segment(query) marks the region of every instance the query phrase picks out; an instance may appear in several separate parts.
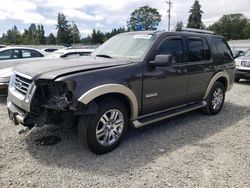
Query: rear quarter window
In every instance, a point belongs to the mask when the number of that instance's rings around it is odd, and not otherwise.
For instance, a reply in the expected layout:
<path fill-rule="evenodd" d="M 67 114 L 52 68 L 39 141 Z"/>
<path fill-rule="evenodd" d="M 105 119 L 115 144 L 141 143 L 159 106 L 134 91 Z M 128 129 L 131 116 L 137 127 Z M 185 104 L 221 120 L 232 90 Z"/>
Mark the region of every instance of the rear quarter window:
<path fill-rule="evenodd" d="M 231 62 L 233 60 L 233 56 L 231 51 L 229 47 L 224 39 L 220 37 L 213 37 L 212 40 L 214 44 L 217 51 L 218 56 L 220 60 L 224 63 L 227 62 Z"/>

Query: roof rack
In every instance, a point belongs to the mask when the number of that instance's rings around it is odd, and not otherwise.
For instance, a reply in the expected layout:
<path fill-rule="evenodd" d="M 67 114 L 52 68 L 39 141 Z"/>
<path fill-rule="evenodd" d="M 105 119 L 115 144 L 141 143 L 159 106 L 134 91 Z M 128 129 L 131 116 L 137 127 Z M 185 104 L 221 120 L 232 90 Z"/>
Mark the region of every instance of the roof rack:
<path fill-rule="evenodd" d="M 207 30 L 198 29 L 188 28 L 182 28 L 180 29 L 176 29 L 176 31 L 180 31 L 191 32 L 200 33 L 209 34 L 213 34 L 214 36 L 215 32 Z"/>

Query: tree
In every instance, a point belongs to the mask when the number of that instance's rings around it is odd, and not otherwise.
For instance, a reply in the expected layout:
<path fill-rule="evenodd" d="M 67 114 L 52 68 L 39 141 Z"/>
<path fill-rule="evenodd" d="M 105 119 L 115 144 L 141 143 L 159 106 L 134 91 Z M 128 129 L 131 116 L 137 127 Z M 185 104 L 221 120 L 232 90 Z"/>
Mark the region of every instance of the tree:
<path fill-rule="evenodd" d="M 48 37 L 47 36 L 47 40 L 46 44 L 56 44 L 56 39 L 53 33 L 50 33 Z"/>
<path fill-rule="evenodd" d="M 210 26 L 209 25 L 208 29 L 213 31 L 223 36 L 226 40 L 235 39 L 242 39 L 248 36 L 244 36 L 244 32 L 247 32 L 247 24 L 248 20 L 247 19 L 243 14 L 239 13 L 235 14 L 232 14 L 224 15 L 216 22 Z"/>
<path fill-rule="evenodd" d="M 184 26 L 182 21 L 178 21 L 175 27 L 176 30 L 181 30 Z"/>
<path fill-rule="evenodd" d="M 201 9 L 201 5 L 200 5 L 198 0 L 195 0 L 195 1 L 189 12 L 190 14 L 188 20 L 187 28 L 188 26 L 188 28 L 203 29 L 205 28 L 204 24 L 202 22 L 202 17 L 203 11 Z"/>
<path fill-rule="evenodd" d="M 93 30 L 92 35 L 92 44 L 102 44 L 104 41 L 103 33 L 101 33 L 98 29 L 97 32 L 94 28 Z"/>
<path fill-rule="evenodd" d="M 71 44 L 72 39 L 71 38 L 71 29 L 69 23 L 68 25 L 68 21 L 63 13 L 58 13 L 57 24 L 56 26 L 57 30 L 57 43 L 60 44 Z"/>
<path fill-rule="evenodd" d="M 243 30 L 243 38 L 246 39 L 250 39 L 250 21 L 248 21 L 248 22 L 245 26 Z"/>
<path fill-rule="evenodd" d="M 37 31 L 38 43 L 39 44 L 45 44 L 46 43 L 45 34 L 44 28 L 43 25 L 38 25 Z"/>
<path fill-rule="evenodd" d="M 6 36 L 4 38 L 6 44 L 19 44 L 21 39 L 21 35 L 16 26 L 12 27 L 14 28 L 8 30 Z"/>
<path fill-rule="evenodd" d="M 72 28 L 71 26 L 71 34 L 72 42 L 75 43 L 80 43 L 80 39 L 81 37 L 80 33 L 76 24 L 73 24 Z"/>
<path fill-rule="evenodd" d="M 130 20 L 127 23 L 129 30 L 137 31 L 138 30 L 156 30 L 158 25 L 161 20 L 161 16 L 157 10 L 157 9 L 149 7 L 150 6 L 143 6 L 138 9 L 134 10 L 131 14 Z"/>

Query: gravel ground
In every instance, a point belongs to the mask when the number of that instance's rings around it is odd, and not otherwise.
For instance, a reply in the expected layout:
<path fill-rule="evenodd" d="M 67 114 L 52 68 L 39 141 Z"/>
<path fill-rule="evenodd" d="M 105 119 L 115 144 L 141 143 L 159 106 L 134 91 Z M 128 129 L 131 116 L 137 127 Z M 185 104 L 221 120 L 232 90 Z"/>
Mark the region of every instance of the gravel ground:
<path fill-rule="evenodd" d="M 95 155 L 80 145 L 74 132 L 50 125 L 42 128 L 35 128 L 26 134 L 17 134 L 22 126 L 13 126 L 7 117 L 6 106 L 6 98 L 0 98 L 0 187 L 96 187 L 246 187 L 250 187 L 250 82 L 244 82 L 239 84 L 235 84 L 233 89 L 227 94 L 224 107 L 220 114 L 212 117 L 204 115 L 197 111 L 189 113 L 149 126 L 139 129 L 133 129 L 129 130 L 124 141 L 117 149 L 110 153 L 103 155 Z M 58 136 L 63 140 L 53 146 L 45 146 L 38 143 L 38 139 L 51 135 Z"/>

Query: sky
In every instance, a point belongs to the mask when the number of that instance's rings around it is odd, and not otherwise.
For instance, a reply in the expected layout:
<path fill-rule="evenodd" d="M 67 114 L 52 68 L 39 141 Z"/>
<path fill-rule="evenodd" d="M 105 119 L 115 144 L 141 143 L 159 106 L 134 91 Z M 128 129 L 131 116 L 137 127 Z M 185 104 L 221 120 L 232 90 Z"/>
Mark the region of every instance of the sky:
<path fill-rule="evenodd" d="M 131 13 L 136 9 L 142 6 L 148 5 L 149 6 L 158 9 L 158 10 L 162 16 L 162 20 L 159 25 L 158 30 L 167 29 L 167 13 L 168 5 L 166 4 L 166 0 L 0 0 L 0 36 L 4 32 L 16 25 L 21 32 L 32 23 L 44 25 L 46 34 L 52 33 L 56 34 L 56 26 L 55 28 L 58 13 L 64 13 L 69 21 L 75 21 L 78 27 L 82 37 L 89 35 L 92 31 L 93 28 L 106 32 L 111 31 L 112 28 L 125 27 Z M 202 18 L 203 22 L 206 26 L 210 25 L 219 19 L 223 14 L 242 13 L 250 19 L 250 5 L 249 0 L 200 0 L 201 8 L 204 13 Z M 171 19 L 171 29 L 175 26 L 178 21 L 182 21 L 186 25 L 190 8 L 194 2 L 194 0 L 172 0 Z"/>

